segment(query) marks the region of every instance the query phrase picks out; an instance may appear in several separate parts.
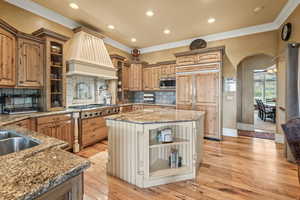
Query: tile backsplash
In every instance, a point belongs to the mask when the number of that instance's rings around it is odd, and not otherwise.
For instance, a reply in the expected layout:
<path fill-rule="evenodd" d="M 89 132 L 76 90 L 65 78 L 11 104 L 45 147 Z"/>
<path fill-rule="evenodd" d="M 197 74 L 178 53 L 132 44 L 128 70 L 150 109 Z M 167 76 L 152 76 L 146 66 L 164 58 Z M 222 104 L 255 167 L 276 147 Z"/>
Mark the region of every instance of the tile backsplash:
<path fill-rule="evenodd" d="M 76 105 L 89 104 L 102 103 L 98 97 L 99 97 L 99 88 L 105 85 L 106 85 L 105 80 L 104 79 L 100 79 L 93 77 L 83 76 L 77 75 L 79 76 L 71 76 L 67 77 L 67 106 Z"/>
<path fill-rule="evenodd" d="M 171 92 L 162 91 L 164 92 L 156 91 L 151 93 L 153 93 L 154 94 L 155 98 L 155 103 L 158 104 L 176 104 L 176 92 L 170 91 Z M 143 103 L 143 97 L 144 93 L 143 91 L 139 91 L 137 92 L 130 92 L 129 99 L 130 102 L 137 103 Z M 149 93 L 148 91 L 147 93 Z"/>
<path fill-rule="evenodd" d="M 0 104 L 1 110 L 0 108 L 0 113 L 5 113 L 3 112 L 5 109 L 6 113 L 9 109 L 12 112 L 18 112 L 32 110 L 40 110 L 40 105 L 41 91 L 38 89 L 25 89 L 17 88 L 19 89 L 11 88 L 0 88 Z"/>

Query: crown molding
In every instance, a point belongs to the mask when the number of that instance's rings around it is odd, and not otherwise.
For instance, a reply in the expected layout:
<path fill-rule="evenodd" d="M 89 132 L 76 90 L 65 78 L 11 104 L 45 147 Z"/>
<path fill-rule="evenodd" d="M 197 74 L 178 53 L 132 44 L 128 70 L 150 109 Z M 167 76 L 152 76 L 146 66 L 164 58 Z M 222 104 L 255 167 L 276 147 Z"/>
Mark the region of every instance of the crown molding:
<path fill-rule="evenodd" d="M 280 28 L 280 27 L 288 18 L 297 7 L 300 3 L 300 0 L 288 0 L 288 1 L 277 17 L 274 21 L 274 27 L 275 25 L 277 29 Z"/>
<path fill-rule="evenodd" d="M 140 49 L 141 53 L 142 54 L 165 50 L 179 47 L 188 46 L 193 40 L 201 38 L 209 42 L 211 41 L 215 41 L 227 39 L 254 34 L 259 33 L 271 31 L 279 29 L 280 27 L 292 13 L 296 7 L 300 4 L 300 0 L 288 0 L 288 1 L 274 21 L 270 23 L 259 25 L 243 28 L 230 31 L 198 37 L 193 38 L 184 40 L 157 45 L 152 46 Z"/>
<path fill-rule="evenodd" d="M 231 31 L 214 34 L 207 35 L 205 36 L 192 38 L 190 39 L 173 42 L 162 44 L 140 49 L 141 53 L 147 53 L 169 49 L 186 46 L 188 46 L 193 40 L 201 38 L 208 42 L 221 40 L 233 38 L 258 33 L 271 31 L 276 29 L 276 28 L 273 23 L 267 23 L 269 24 L 265 24 L 254 26 L 238 29 Z"/>
<path fill-rule="evenodd" d="M 281 26 L 294 10 L 300 3 L 300 0 L 289 0 L 274 21 L 270 23 L 254 26 L 238 29 L 230 31 L 202 36 L 197 37 L 179 41 L 156 45 L 140 49 L 141 53 L 147 53 L 169 49 L 180 47 L 187 46 L 195 39 L 201 38 L 209 42 L 227 39 L 237 37 L 259 33 L 271 31 L 276 30 Z M 81 26 L 80 24 L 51 10 L 40 5 L 30 0 L 4 0 L 7 2 L 21 8 L 55 22 L 71 29 Z M 132 49 L 129 47 L 108 37 L 106 37 L 103 39 L 105 43 L 124 51 L 130 53 Z"/>
<path fill-rule="evenodd" d="M 82 25 L 73 20 L 63 16 L 58 13 L 38 4 L 30 0 L 5 0 L 6 2 L 21 8 L 28 11 L 45 18 L 51 21 L 55 22 L 68 28 L 73 29 L 80 27 Z M 128 53 L 130 53 L 132 49 L 106 36 L 103 40 L 105 43 L 124 51 Z"/>
<path fill-rule="evenodd" d="M 131 53 L 132 50 L 133 49 L 123 44 L 112 39 L 108 37 L 105 37 L 103 40 L 105 43 L 115 47 L 128 53 Z"/>

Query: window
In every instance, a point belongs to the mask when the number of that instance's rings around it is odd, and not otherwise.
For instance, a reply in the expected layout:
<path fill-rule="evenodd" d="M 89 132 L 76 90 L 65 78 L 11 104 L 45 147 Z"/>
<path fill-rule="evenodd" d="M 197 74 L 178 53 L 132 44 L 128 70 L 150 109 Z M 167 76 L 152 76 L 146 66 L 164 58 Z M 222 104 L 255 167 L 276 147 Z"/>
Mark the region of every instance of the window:
<path fill-rule="evenodd" d="M 260 99 L 264 102 L 272 102 L 276 99 L 277 95 L 276 86 L 276 73 L 260 72 L 254 72 L 254 104 L 255 102 L 256 104 L 255 99 Z"/>

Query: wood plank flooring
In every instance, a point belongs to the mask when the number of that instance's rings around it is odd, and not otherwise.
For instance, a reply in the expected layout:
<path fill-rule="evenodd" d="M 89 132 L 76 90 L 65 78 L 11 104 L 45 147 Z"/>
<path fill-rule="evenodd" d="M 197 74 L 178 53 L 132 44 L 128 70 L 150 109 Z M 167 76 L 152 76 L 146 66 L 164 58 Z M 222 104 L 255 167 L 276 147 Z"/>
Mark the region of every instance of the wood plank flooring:
<path fill-rule="evenodd" d="M 234 138 L 226 137 L 223 142 L 210 141 L 206 140 L 204 147 L 205 150 L 204 161 L 200 169 L 196 180 L 184 181 L 145 189 L 141 189 L 116 178 L 106 175 L 107 143 L 103 142 L 85 149 L 78 154 L 91 160 L 93 164 L 91 168 L 85 172 L 85 200 L 102 200 L 106 199 L 111 200 L 194 200 L 294 200 L 300 200 L 300 187 L 297 178 L 297 166 L 286 161 L 283 156 L 283 145 L 274 144 L 274 141 L 255 138 L 243 137 Z"/>

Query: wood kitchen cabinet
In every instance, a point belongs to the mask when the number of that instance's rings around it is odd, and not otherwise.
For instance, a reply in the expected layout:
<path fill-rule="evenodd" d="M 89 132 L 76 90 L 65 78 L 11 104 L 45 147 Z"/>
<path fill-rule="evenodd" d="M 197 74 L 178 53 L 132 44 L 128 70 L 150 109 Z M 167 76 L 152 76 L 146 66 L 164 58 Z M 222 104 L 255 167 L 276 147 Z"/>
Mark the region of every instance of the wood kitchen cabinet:
<path fill-rule="evenodd" d="M 64 141 L 68 143 L 71 149 L 73 146 L 74 142 L 74 138 L 73 121 L 70 114 L 65 114 L 67 115 L 58 115 L 42 117 L 37 118 L 37 132 L 41 133 L 50 137 L 53 137 Z"/>
<path fill-rule="evenodd" d="M 82 173 L 78 175 L 74 177 L 73 177 L 61 184 L 49 191 L 48 191 L 35 199 L 39 200 L 83 200 L 83 193 L 84 195 L 83 186 L 83 180 L 84 178 Z"/>
<path fill-rule="evenodd" d="M 129 90 L 132 91 L 141 91 L 143 88 L 143 79 L 142 81 L 143 75 L 143 67 L 144 63 L 140 62 L 136 62 L 138 63 L 133 63 L 130 65 L 128 77 L 129 77 Z"/>
<path fill-rule="evenodd" d="M 14 34 L 12 34 L 18 32 L 14 28 L 5 23 L 4 21 L 0 20 L 0 87 L 11 87 L 16 85 L 16 38 Z"/>
<path fill-rule="evenodd" d="M 133 105 L 128 105 L 124 106 L 121 106 L 120 109 L 121 114 L 122 113 L 131 112 L 133 109 Z"/>
<path fill-rule="evenodd" d="M 155 90 L 159 90 L 160 88 L 160 84 L 159 84 L 161 76 L 161 67 L 147 67 L 143 69 L 143 89 L 146 90 L 151 90 L 151 91 Z"/>
<path fill-rule="evenodd" d="M 129 68 L 128 63 L 125 63 L 123 69 L 122 67 L 123 75 L 123 84 L 122 86 L 123 90 L 127 91 L 128 89 L 129 91 L 129 77 L 130 79 L 129 74 Z"/>
<path fill-rule="evenodd" d="M 94 144 L 106 138 L 107 138 L 107 131 L 106 122 L 104 118 L 102 117 L 95 117 L 93 118 L 82 119 L 81 122 L 81 148 Z"/>
<path fill-rule="evenodd" d="M 9 124 L 7 125 L 10 126 L 15 126 L 23 128 L 28 130 L 35 131 L 36 131 L 35 121 L 32 119 L 25 119 L 23 120 Z"/>
<path fill-rule="evenodd" d="M 152 90 L 152 68 L 148 67 L 149 68 L 144 68 L 143 71 L 143 90 Z"/>
<path fill-rule="evenodd" d="M 179 53 L 175 54 L 177 61 L 177 65 L 176 72 L 181 73 L 176 75 L 176 103 L 177 109 L 191 109 L 205 112 L 204 129 L 205 138 L 221 140 L 222 138 L 222 66 L 223 64 L 222 57 L 224 53 L 224 47 L 217 47 L 215 48 L 210 48 Z"/>
<path fill-rule="evenodd" d="M 118 71 L 117 72 L 118 79 L 117 92 L 117 103 L 123 103 L 128 102 L 128 98 L 129 82 L 129 73 L 130 67 L 128 63 L 126 58 L 122 56 L 115 54 L 111 54 L 110 57 L 114 66 Z"/>
<path fill-rule="evenodd" d="M 192 93 L 193 95 L 192 88 L 192 76 L 188 75 L 177 75 L 176 78 L 176 103 L 178 108 L 178 105 L 181 109 L 182 107 L 180 106 L 184 105 L 188 108 L 190 106 L 192 106 Z"/>
<path fill-rule="evenodd" d="M 176 61 L 167 61 L 169 62 L 164 62 L 161 66 L 161 77 L 175 77 L 176 65 L 175 66 Z"/>
<path fill-rule="evenodd" d="M 151 81 L 152 85 L 151 86 L 152 90 L 159 90 L 160 88 L 160 83 L 161 71 L 161 67 L 153 67 L 152 70 L 152 83 Z"/>
<path fill-rule="evenodd" d="M 66 73 L 65 50 L 65 43 L 69 38 L 67 37 L 49 30 L 43 28 L 31 33 L 35 36 L 42 38 L 44 41 L 44 51 L 45 65 L 45 69 L 44 78 L 45 76 L 44 85 L 44 99 L 43 99 L 45 106 L 44 111 L 53 111 L 64 110 L 66 106 Z"/>
<path fill-rule="evenodd" d="M 135 104 L 134 106 L 133 104 L 132 111 L 140 110 L 144 109 L 144 105 L 140 104 Z"/>
<path fill-rule="evenodd" d="M 43 41 L 40 39 L 35 38 L 33 39 L 25 39 L 20 37 L 18 37 L 18 86 L 25 87 L 42 87 L 43 85 L 43 79 L 44 57 L 44 47 L 42 43 Z"/>

